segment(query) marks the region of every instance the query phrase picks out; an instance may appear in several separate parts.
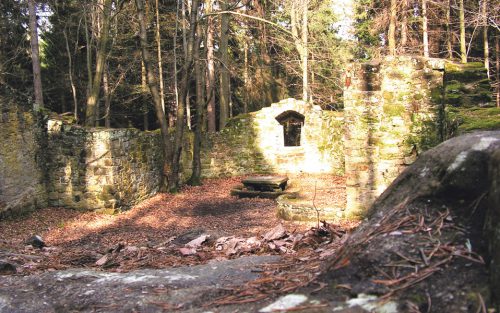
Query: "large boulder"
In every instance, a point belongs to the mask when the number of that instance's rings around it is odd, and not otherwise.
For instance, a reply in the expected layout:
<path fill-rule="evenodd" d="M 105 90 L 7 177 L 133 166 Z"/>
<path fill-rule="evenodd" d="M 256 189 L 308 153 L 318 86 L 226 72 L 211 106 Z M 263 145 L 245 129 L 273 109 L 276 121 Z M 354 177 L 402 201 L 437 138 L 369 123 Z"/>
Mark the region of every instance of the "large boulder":
<path fill-rule="evenodd" d="M 326 281 L 334 285 L 349 287 L 348 297 L 357 297 L 361 294 L 370 294 L 385 298 L 390 297 L 399 301 L 399 312 L 410 312 L 412 304 L 418 306 L 420 310 L 436 312 L 474 312 L 482 302 L 492 305 L 500 300 L 500 131 L 474 133 L 451 139 L 422 154 L 414 164 L 405 170 L 377 200 L 370 210 L 369 217 L 351 236 L 326 265 Z"/>

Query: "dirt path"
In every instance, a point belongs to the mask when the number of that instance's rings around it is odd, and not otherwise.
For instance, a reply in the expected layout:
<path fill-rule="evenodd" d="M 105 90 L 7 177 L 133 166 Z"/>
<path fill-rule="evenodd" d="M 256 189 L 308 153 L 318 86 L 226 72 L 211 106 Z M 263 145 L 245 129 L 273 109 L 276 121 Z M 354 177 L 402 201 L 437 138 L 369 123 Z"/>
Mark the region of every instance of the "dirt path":
<path fill-rule="evenodd" d="M 182 256 L 179 252 L 168 250 L 168 244 L 172 241 L 186 242 L 202 233 L 209 233 L 213 239 L 223 236 L 245 237 L 260 236 L 281 222 L 289 232 L 302 232 L 311 227 L 311 224 L 283 221 L 276 217 L 275 201 L 265 199 L 240 199 L 230 196 L 230 189 L 239 183 L 242 178 L 208 179 L 202 187 L 185 187 L 178 195 L 160 194 L 123 213 L 116 215 L 107 215 L 56 208 L 49 208 L 37 211 L 30 216 L 18 219 L 0 221 L 0 259 L 6 259 L 5 251 L 9 251 L 8 259 L 19 265 L 17 269 L 19 274 L 74 267 L 99 267 L 96 263 L 102 256 L 114 250 L 126 248 L 130 250 L 118 260 L 105 264 L 104 269 L 116 271 L 126 271 L 139 268 L 157 268 L 205 263 L 212 258 L 226 258 L 212 253 L 213 247 L 205 253 L 199 253 L 193 256 Z M 301 176 L 291 178 L 296 187 L 300 182 L 303 188 L 308 189 L 317 187 L 316 203 L 325 203 L 332 198 L 332 191 L 338 194 L 336 201 L 344 201 L 343 193 L 338 191 L 343 182 L 341 178 L 329 175 L 310 177 Z M 35 234 L 41 235 L 48 246 L 42 250 L 33 249 L 25 244 L 26 239 Z"/>

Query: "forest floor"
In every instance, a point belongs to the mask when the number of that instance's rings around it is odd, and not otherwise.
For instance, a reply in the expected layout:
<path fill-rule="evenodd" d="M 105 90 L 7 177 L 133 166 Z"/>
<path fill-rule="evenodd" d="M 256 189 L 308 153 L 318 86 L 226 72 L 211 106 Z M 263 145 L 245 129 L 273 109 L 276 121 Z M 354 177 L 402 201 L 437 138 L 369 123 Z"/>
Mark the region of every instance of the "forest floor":
<path fill-rule="evenodd" d="M 14 264 L 17 269 L 10 274 L 25 275 L 39 272 L 81 267 L 121 272 L 142 268 L 162 268 L 176 266 L 202 264 L 214 259 L 218 260 L 238 257 L 245 254 L 296 254 L 297 241 L 303 241 L 312 227 L 318 233 L 317 223 L 306 223 L 283 221 L 276 216 L 276 204 L 275 200 L 230 197 L 230 190 L 241 182 L 242 177 L 206 180 L 203 186 L 192 187 L 186 186 L 177 194 L 159 194 L 120 214 L 110 215 L 57 208 L 48 208 L 37 211 L 27 216 L 0 221 L 0 259 Z M 300 187 L 316 206 L 333 205 L 343 207 L 345 203 L 344 178 L 331 175 L 312 176 L 308 175 L 291 176 L 291 183 L 294 187 Z M 40 235 L 47 246 L 40 249 L 27 244 L 26 240 L 34 235 Z M 341 225 L 329 225 L 339 234 L 356 227 L 357 223 L 343 222 Z M 329 238 L 309 241 L 310 250 L 317 249 L 319 243 Z M 288 238 L 286 242 L 282 240 L 262 240 L 266 234 L 277 239 Z M 201 241 L 187 247 L 187 243 L 198 237 Z M 280 236 L 272 231 L 287 233 Z M 207 234 L 208 238 L 199 238 Z"/>

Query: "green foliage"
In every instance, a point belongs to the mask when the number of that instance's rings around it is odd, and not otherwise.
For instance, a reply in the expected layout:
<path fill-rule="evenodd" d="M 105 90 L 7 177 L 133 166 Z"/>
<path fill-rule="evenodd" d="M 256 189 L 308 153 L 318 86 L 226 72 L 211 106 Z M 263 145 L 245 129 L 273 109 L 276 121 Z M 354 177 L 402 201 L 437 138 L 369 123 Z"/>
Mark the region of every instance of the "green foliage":
<path fill-rule="evenodd" d="M 26 27 L 28 22 L 26 2 L 18 0 L 1 0 L 0 5 L 0 94 L 8 96 L 10 100 L 14 100 L 26 109 L 31 108 L 30 97 L 33 93 L 32 86 L 32 76 L 31 59 L 29 54 L 30 48 L 30 44 L 27 35 L 27 31 Z"/>

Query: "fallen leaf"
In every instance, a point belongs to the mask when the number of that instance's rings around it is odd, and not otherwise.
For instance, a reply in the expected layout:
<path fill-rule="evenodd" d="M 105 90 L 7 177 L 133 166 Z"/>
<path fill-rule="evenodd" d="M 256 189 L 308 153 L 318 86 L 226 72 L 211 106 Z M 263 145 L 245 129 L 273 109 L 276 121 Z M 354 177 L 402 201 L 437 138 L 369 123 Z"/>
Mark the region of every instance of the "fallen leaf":
<path fill-rule="evenodd" d="M 201 246 L 210 236 L 205 234 L 204 234 L 191 241 L 184 245 L 187 247 L 193 248 L 197 248 Z"/>
<path fill-rule="evenodd" d="M 187 256 L 196 254 L 197 252 L 195 248 L 179 248 L 179 252 L 184 256 Z"/>
<path fill-rule="evenodd" d="M 281 224 L 278 225 L 264 235 L 263 237 L 265 241 L 270 241 L 279 239 L 283 238 L 286 234 L 286 231 L 283 225 Z"/>
<path fill-rule="evenodd" d="M 98 266 L 103 266 L 108 260 L 108 256 L 110 256 L 106 254 L 94 263 Z"/>

